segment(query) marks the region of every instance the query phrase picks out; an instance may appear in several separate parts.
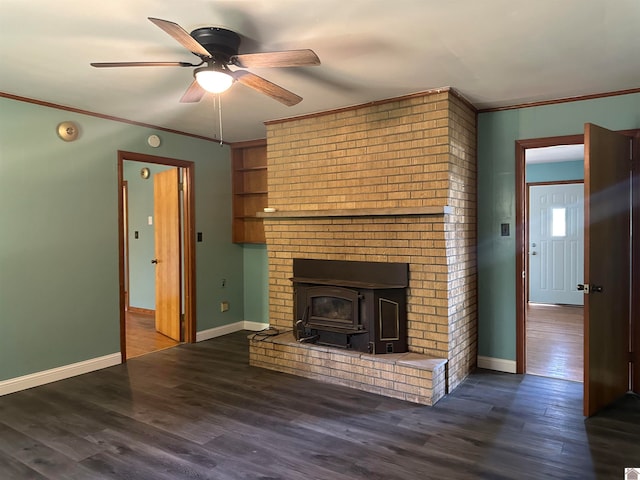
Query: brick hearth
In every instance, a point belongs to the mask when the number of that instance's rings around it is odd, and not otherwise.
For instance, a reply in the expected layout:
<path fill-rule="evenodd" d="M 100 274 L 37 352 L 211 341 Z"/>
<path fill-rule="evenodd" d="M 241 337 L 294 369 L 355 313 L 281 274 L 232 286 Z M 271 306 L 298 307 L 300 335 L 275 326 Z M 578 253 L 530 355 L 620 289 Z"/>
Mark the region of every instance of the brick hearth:
<path fill-rule="evenodd" d="M 446 385 L 445 373 L 447 361 L 443 359 L 435 359 L 415 353 L 403 353 L 375 355 L 310 344 L 299 344 L 291 332 L 272 337 L 249 336 L 251 365 L 320 380 L 370 392 L 426 405 L 432 405 L 445 395 Z"/>

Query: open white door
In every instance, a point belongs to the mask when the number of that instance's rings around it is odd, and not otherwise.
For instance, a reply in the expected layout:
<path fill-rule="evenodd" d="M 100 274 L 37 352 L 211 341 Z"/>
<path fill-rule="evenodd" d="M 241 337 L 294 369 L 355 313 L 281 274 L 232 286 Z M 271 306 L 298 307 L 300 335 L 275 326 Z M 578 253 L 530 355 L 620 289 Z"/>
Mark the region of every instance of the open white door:
<path fill-rule="evenodd" d="M 583 281 L 584 269 L 584 207 L 584 183 L 563 184 L 532 185 L 529 190 L 529 301 L 535 303 L 578 305 L 583 305 L 584 299 L 582 294 L 575 286 Z"/>

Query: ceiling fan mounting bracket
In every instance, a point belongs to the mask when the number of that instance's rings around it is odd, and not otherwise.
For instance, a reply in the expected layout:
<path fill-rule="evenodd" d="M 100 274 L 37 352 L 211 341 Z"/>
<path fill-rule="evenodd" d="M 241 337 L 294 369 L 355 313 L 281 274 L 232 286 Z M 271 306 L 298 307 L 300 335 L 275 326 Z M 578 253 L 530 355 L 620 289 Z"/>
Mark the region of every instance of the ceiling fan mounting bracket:
<path fill-rule="evenodd" d="M 229 64 L 232 57 L 238 54 L 238 50 L 241 40 L 240 36 L 233 31 L 218 27 L 204 27 L 192 31 L 190 35 L 208 51 L 213 59 L 218 63 Z"/>

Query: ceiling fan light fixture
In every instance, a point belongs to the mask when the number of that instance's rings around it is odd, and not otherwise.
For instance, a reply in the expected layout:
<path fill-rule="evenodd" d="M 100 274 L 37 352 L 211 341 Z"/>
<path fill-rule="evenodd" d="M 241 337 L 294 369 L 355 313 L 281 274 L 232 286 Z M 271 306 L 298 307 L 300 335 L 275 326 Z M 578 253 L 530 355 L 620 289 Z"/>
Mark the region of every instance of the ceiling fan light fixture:
<path fill-rule="evenodd" d="M 212 67 L 202 67 L 204 68 L 199 68 L 194 71 L 194 75 L 196 80 L 201 87 L 207 91 L 213 93 L 222 93 L 230 88 L 234 80 L 230 73 L 221 69 Z"/>

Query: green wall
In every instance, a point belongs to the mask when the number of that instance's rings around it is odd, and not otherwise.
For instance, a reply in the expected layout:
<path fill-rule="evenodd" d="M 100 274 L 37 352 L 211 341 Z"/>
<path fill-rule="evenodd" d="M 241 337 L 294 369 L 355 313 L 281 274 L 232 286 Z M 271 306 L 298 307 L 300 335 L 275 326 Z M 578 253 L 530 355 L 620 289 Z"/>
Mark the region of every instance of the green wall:
<path fill-rule="evenodd" d="M 580 180 L 584 178 L 584 160 L 576 160 L 570 161 L 546 163 L 539 163 L 527 165 L 525 171 L 526 182 L 529 183 L 557 181 Z"/>
<path fill-rule="evenodd" d="M 203 233 L 203 242 L 196 243 L 197 323 L 198 332 L 244 320 L 268 323 L 267 258 L 265 246 L 231 244 L 231 191 L 229 149 L 213 142 L 13 100 L 0 98 L 0 381 L 114 353 L 119 351 L 117 200 L 117 150 L 125 150 L 195 162 L 196 230 Z M 478 114 L 478 172 L 479 356 L 515 360 L 515 237 L 500 237 L 500 223 L 509 223 L 514 232 L 515 204 L 515 140 L 582 133 L 585 121 L 613 129 L 640 128 L 640 93 L 584 101 Z M 56 137 L 56 125 L 69 120 L 79 123 L 81 132 L 78 141 L 67 143 Z M 149 148 L 145 139 L 154 132 L 163 139 L 160 148 Z M 230 301 L 230 311 L 221 314 L 219 305 L 222 300 Z"/>
<path fill-rule="evenodd" d="M 118 213 L 117 150 L 124 150 L 191 161 L 195 162 L 196 231 L 203 233 L 203 242 L 196 243 L 197 331 L 244 320 L 244 297 L 243 247 L 231 243 L 231 191 L 229 149 L 213 142 L 0 97 L 0 381 L 114 353 L 120 350 L 118 250 Z M 80 137 L 74 142 L 65 142 L 57 137 L 56 128 L 61 121 L 76 121 L 80 128 Z M 148 146 L 145 139 L 153 132 L 161 137 L 162 145 L 155 149 Z M 228 313 L 220 313 L 219 302 L 229 300 L 232 307 Z M 226 286 L 221 288 L 221 278 L 226 278 Z"/>
<path fill-rule="evenodd" d="M 245 320 L 260 323 L 269 323 L 268 282 L 268 261 L 266 245 L 252 245 L 246 244 L 244 247 L 244 304 Z"/>
<path fill-rule="evenodd" d="M 640 128 L 640 94 L 632 94 L 528 108 L 482 113 L 478 114 L 478 261 L 479 323 L 478 327 L 479 355 L 499 359 L 516 360 L 515 322 L 515 236 L 515 140 L 577 134 L 584 133 L 584 123 L 594 123 L 612 130 Z M 510 223 L 512 235 L 508 237 L 500 236 L 500 223 Z"/>

